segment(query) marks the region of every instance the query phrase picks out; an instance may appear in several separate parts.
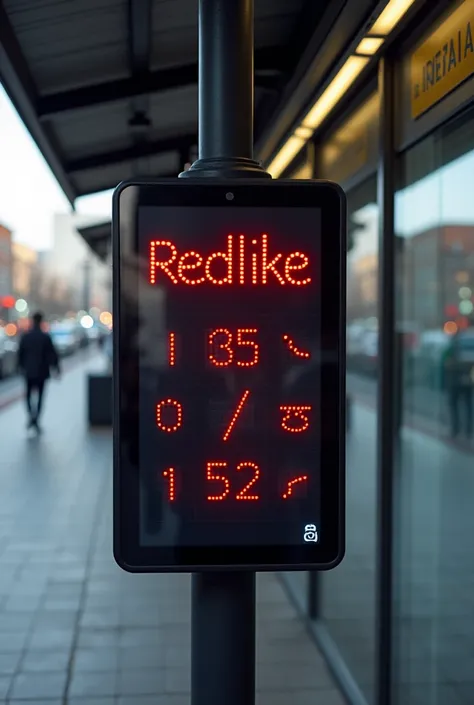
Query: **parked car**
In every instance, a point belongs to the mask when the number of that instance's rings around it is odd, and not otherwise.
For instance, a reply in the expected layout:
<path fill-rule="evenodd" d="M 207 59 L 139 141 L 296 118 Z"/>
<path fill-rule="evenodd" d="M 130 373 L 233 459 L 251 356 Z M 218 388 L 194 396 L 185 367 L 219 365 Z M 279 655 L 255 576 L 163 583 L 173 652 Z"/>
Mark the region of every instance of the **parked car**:
<path fill-rule="evenodd" d="M 77 339 L 77 343 L 79 348 L 86 348 L 89 344 L 89 338 L 88 331 L 79 324 L 74 324 L 73 326 L 75 335 Z"/>
<path fill-rule="evenodd" d="M 50 329 L 50 334 L 57 351 L 60 356 L 70 355 L 77 351 L 80 346 L 80 341 L 75 326 L 68 323 L 52 323 Z"/>
<path fill-rule="evenodd" d="M 15 373 L 17 368 L 17 355 L 18 345 L 17 341 L 7 336 L 4 330 L 0 327 L 0 379 L 7 377 Z"/>
<path fill-rule="evenodd" d="M 375 318 L 353 321 L 347 327 L 347 366 L 349 371 L 373 376 L 377 373 L 378 357 L 378 326 Z"/>
<path fill-rule="evenodd" d="M 99 322 L 96 321 L 92 327 L 86 330 L 87 336 L 90 343 L 95 343 L 101 347 L 109 335 L 109 330 Z"/>

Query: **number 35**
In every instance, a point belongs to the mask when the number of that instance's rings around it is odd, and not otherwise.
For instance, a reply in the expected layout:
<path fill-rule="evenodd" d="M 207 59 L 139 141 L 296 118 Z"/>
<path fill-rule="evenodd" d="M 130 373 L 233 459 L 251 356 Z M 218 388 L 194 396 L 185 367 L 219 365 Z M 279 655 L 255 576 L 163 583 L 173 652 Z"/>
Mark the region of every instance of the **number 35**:
<path fill-rule="evenodd" d="M 223 367 L 230 366 L 233 362 L 235 356 L 241 358 L 235 360 L 236 365 L 242 367 L 249 367 L 254 366 L 258 363 L 259 357 L 259 347 L 257 342 L 252 338 L 256 336 L 258 332 L 256 328 L 238 328 L 235 337 L 235 342 L 233 345 L 233 336 L 230 330 L 226 328 L 219 328 L 209 332 L 208 341 L 208 359 L 214 366 Z"/>

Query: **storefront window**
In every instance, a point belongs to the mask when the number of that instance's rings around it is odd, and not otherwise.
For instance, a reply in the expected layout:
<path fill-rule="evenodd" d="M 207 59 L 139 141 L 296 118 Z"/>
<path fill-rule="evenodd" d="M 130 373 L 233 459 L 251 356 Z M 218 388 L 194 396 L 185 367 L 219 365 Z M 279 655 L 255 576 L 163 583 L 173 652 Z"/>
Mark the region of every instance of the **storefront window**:
<path fill-rule="evenodd" d="M 346 554 L 343 563 L 332 571 L 321 575 L 320 598 L 320 617 L 331 635 L 347 668 L 370 704 L 375 705 L 374 691 L 375 671 L 375 576 L 376 554 L 376 413 L 378 357 L 378 217 L 376 172 L 378 160 L 379 95 L 375 91 L 325 141 L 319 155 L 320 176 L 340 183 L 346 189 L 348 205 L 347 312 L 347 395 L 348 421 L 346 477 Z"/>
<path fill-rule="evenodd" d="M 289 178 L 294 179 L 312 179 L 314 174 L 314 169 L 312 160 L 310 156 L 308 156 L 304 163 L 297 168 L 291 175 Z"/>
<path fill-rule="evenodd" d="M 376 543 L 376 411 L 378 356 L 378 217 L 376 172 L 378 156 L 379 95 L 374 92 L 341 124 L 330 133 L 316 153 L 316 177 L 332 180 L 342 185 L 346 191 L 348 202 L 349 250 L 347 262 L 347 340 L 348 362 L 347 386 L 348 416 L 346 504 L 346 555 L 341 565 L 332 571 L 319 573 L 316 580 L 309 580 L 309 573 L 285 573 L 285 581 L 302 611 L 308 613 L 309 603 L 319 623 L 324 623 L 342 658 L 370 705 L 375 705 L 374 688 L 375 672 L 375 585 Z M 292 173 L 292 178 L 308 178 L 306 165 Z"/>
<path fill-rule="evenodd" d="M 401 348 L 401 422 L 396 473 L 396 526 L 395 581 L 396 585 L 394 702 L 398 705 L 468 705 L 474 701 L 474 553 L 471 546 L 474 533 L 474 211 L 474 111 L 445 126 L 400 157 L 401 184 L 396 197 L 396 319 Z"/>
<path fill-rule="evenodd" d="M 346 555 L 342 564 L 332 571 L 321 575 L 322 585 L 321 615 L 336 643 L 342 657 L 369 703 L 374 703 L 375 605 L 376 519 L 376 417 L 378 338 L 377 305 L 378 257 L 378 210 L 376 196 L 376 176 L 347 193 L 350 243 L 347 270 L 348 293 L 347 298 L 347 351 L 348 359 L 347 388 L 350 423 L 347 438 L 346 494 Z"/>

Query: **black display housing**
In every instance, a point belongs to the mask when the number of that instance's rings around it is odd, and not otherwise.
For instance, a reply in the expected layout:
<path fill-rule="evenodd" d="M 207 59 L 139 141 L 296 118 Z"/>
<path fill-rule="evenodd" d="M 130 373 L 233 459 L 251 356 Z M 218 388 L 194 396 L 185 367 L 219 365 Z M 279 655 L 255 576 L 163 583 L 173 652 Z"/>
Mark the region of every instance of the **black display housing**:
<path fill-rule="evenodd" d="M 114 399 L 114 556 L 120 567 L 132 572 L 197 572 L 205 570 L 288 570 L 331 569 L 343 559 L 345 542 L 345 411 L 346 208 L 344 192 L 334 183 L 322 181 L 251 180 L 196 182 L 177 180 L 123 182 L 117 188 L 113 196 Z M 229 208 L 229 214 L 245 209 L 268 214 L 270 208 L 278 218 L 278 212 L 313 212 L 319 231 L 319 299 L 317 322 L 322 352 L 330 352 L 327 362 L 322 354 L 318 384 L 320 399 L 318 421 L 325 428 L 318 442 L 318 475 L 320 500 L 318 528 L 319 540 L 313 543 L 291 544 L 260 542 L 257 535 L 254 543 L 219 545 L 193 545 L 189 542 L 166 545 L 145 545 L 142 535 L 143 500 L 141 494 L 140 456 L 144 456 L 140 425 L 140 392 L 141 362 L 137 331 L 140 326 L 140 285 L 149 274 L 149 263 L 144 256 L 140 233 L 142 213 L 172 209 L 205 209 L 208 217 L 211 209 Z M 196 286 L 189 292 L 195 306 L 199 306 L 200 289 Z M 287 246 L 292 245 L 289 233 Z M 308 316 L 315 316 L 312 308 Z M 147 456 L 155 452 L 151 447 Z"/>

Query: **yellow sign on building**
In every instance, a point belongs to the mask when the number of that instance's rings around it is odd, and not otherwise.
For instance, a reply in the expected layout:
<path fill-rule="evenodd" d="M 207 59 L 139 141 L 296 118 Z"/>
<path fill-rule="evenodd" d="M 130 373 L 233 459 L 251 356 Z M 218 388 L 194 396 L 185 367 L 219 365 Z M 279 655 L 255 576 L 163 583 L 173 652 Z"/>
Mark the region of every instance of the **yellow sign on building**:
<path fill-rule="evenodd" d="M 452 13 L 411 56 L 411 99 L 412 117 L 416 118 L 425 112 L 468 78 L 474 74 L 474 0 L 464 0 L 461 6 Z"/>

